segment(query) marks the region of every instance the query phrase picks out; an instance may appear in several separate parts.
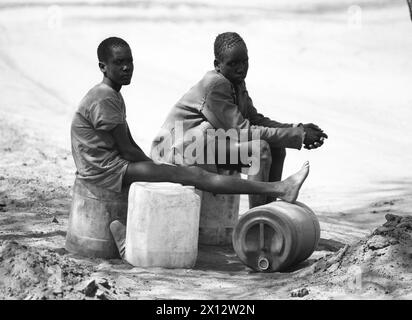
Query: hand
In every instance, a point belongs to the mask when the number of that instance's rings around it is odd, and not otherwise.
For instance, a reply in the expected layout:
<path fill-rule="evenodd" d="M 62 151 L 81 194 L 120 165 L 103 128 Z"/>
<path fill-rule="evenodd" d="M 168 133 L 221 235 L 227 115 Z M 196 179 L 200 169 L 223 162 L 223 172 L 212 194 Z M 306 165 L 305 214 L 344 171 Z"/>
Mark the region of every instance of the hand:
<path fill-rule="evenodd" d="M 306 123 L 308 124 L 303 124 L 303 128 L 305 129 L 308 128 L 316 130 L 324 132 L 323 131 L 323 130 L 315 124 L 311 123 Z"/>
<path fill-rule="evenodd" d="M 318 140 L 320 141 L 316 141 L 312 144 L 307 145 L 306 143 L 304 146 L 304 148 L 309 150 L 318 148 L 319 147 L 323 145 L 324 141 L 324 137 L 322 137 Z"/>
<path fill-rule="evenodd" d="M 303 127 L 305 131 L 304 147 L 307 149 L 315 149 L 323 145 L 324 141 L 324 139 L 328 139 L 328 134 L 324 133 L 322 129 L 316 125 L 312 123 L 307 123 L 309 124 L 303 124 Z"/>

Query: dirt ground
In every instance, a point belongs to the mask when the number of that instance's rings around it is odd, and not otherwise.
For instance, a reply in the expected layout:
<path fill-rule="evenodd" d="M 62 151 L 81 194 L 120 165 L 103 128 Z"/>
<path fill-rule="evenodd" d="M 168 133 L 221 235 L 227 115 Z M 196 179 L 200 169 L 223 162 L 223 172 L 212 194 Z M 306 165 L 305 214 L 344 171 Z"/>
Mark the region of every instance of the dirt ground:
<path fill-rule="evenodd" d="M 371 204 L 369 210 L 375 215 L 386 215 L 387 222 L 371 234 L 360 237 L 362 231 L 350 226 L 344 213 L 340 214 L 341 225 L 334 225 L 327 231 L 335 236 L 329 239 L 322 238 L 318 248 L 308 260 L 288 272 L 267 274 L 253 272 L 240 262 L 231 247 L 200 246 L 197 265 L 191 270 L 153 268 L 136 268 L 117 260 L 88 259 L 68 253 L 64 247 L 70 201 L 73 165 L 68 150 L 45 146 L 45 141 L 29 134 L 27 129 L 3 120 L 1 124 L 1 144 L 3 148 L 0 171 L 0 217 L 1 221 L 0 242 L 0 297 L 4 299 L 234 299 L 342 299 L 357 298 L 412 299 L 412 218 L 401 208 L 409 201 L 405 198 L 389 199 Z M 349 245 L 344 241 L 345 237 L 361 238 Z M 327 216 L 320 215 L 320 221 L 327 222 Z M 344 238 L 338 235 L 345 232 Z"/>
<path fill-rule="evenodd" d="M 64 27 L 59 34 L 35 23 L 43 21 L 47 6 L 0 6 L 0 84 L 3 88 L 0 111 L 0 299 L 412 299 L 412 179 L 409 124 L 411 96 L 400 87 L 412 74 L 410 56 L 412 37 L 403 32 L 410 29 L 408 14 L 400 4 L 380 7 L 365 10 L 366 26 L 360 39 L 352 39 L 339 25 L 339 8 L 324 8 L 321 1 L 313 1 L 324 11 L 319 22 L 309 8 L 300 11 L 285 4 L 281 15 L 274 15 L 285 23 L 303 12 L 295 24 L 278 31 L 279 24 L 267 16 L 240 29 L 249 37 L 257 71 L 251 71 L 250 82 L 259 100 L 271 96 L 271 85 L 287 89 L 277 89 L 281 117 L 308 117 L 313 113 L 332 132 L 330 140 L 316 155 L 290 152 L 285 174 L 295 170 L 306 156 L 311 160 L 313 170 L 299 198 L 317 213 L 321 226 L 321 241 L 316 251 L 308 260 L 288 272 L 264 274 L 251 271 L 240 262 L 231 247 L 201 246 L 195 269 L 136 268 L 117 260 L 88 259 L 68 253 L 64 247 L 75 169 L 70 150 L 68 127 L 73 110 L 86 89 L 100 79 L 94 58 L 94 42 L 107 34 L 109 28 L 132 35 L 131 26 L 139 26 L 135 31 L 144 41 L 148 31 L 157 39 L 162 36 L 164 26 L 148 21 L 123 21 L 127 26 L 112 21 L 109 25 L 101 25 L 97 18 L 105 15 L 104 9 L 87 17 L 88 7 L 68 7 Z M 137 141 L 147 150 L 153 136 L 163 119 L 157 119 L 154 124 L 146 124 L 143 118 L 158 107 L 162 115 L 183 91 L 208 68 L 205 64 L 193 66 L 196 77 L 180 70 L 182 64 L 172 65 L 156 60 L 161 66 L 146 73 L 149 51 L 142 47 L 136 60 L 146 81 L 136 79 L 138 90 L 125 89 L 125 99 L 130 111 L 128 118 Z M 173 19 L 180 19 L 201 11 L 199 38 L 210 44 L 210 33 L 240 25 L 243 21 L 223 22 L 227 8 L 221 9 L 221 20 L 209 21 L 215 9 L 211 6 L 173 10 Z M 182 39 L 194 30 L 194 22 L 169 22 L 165 25 L 177 32 L 164 41 L 178 43 L 176 59 L 186 50 Z M 256 72 L 265 72 L 263 61 L 267 54 L 274 54 L 279 63 L 276 67 L 285 86 L 272 82 L 258 82 Z M 264 53 L 257 52 L 262 40 L 250 35 L 266 26 L 273 27 L 272 31 L 261 32 L 260 37 L 271 36 L 283 45 L 279 51 L 270 45 Z M 312 92 L 294 76 L 313 76 L 313 88 L 323 87 L 322 92 Z M 150 9 L 147 16 L 155 20 L 172 9 Z M 302 48 L 289 43 L 283 37 L 301 38 Z M 394 45 L 400 38 L 410 53 L 403 53 Z M 90 24 L 89 37 L 82 35 L 86 16 Z M 140 114 L 134 106 L 148 103 L 149 107 Z M 32 19 L 25 25 L 18 21 L 23 13 Z M 296 104 L 308 106 L 298 112 L 287 107 Z M 252 8 L 248 14 L 254 16 L 263 15 L 259 8 Z M 159 72 L 177 80 L 171 83 L 158 76 Z M 326 76 L 331 67 L 338 76 L 334 78 Z M 241 213 L 247 209 L 244 196 L 241 203 Z M 374 33 L 379 33 L 379 41 L 369 40 Z M 204 47 L 190 48 L 200 54 Z M 315 58 L 320 55 L 325 59 L 323 64 Z M 286 84 L 296 83 L 296 91 Z M 153 59 L 162 57 L 155 51 Z M 377 52 L 366 57 L 368 50 Z M 398 112 L 392 116 L 393 105 Z M 156 94 L 159 87 L 164 95 Z M 264 0 L 258 6 L 268 5 Z M 388 15 L 399 19 L 391 21 Z"/>

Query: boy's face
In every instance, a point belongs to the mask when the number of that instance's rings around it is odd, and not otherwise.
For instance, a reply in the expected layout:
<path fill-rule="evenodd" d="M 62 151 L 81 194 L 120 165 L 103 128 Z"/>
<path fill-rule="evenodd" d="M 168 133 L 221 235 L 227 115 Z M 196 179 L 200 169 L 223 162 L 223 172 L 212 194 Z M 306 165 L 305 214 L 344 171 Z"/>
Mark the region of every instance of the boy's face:
<path fill-rule="evenodd" d="M 247 50 L 244 46 L 240 45 L 235 46 L 229 49 L 224 52 L 222 61 L 215 60 L 215 69 L 233 83 L 236 84 L 241 83 L 246 77 L 248 70 L 248 55 Z"/>
<path fill-rule="evenodd" d="M 110 79 L 113 84 L 119 86 L 126 85 L 130 84 L 134 68 L 132 55 L 130 47 L 126 46 L 111 47 L 111 55 L 108 57 L 107 62 L 100 62 L 100 69 L 108 79 Z"/>

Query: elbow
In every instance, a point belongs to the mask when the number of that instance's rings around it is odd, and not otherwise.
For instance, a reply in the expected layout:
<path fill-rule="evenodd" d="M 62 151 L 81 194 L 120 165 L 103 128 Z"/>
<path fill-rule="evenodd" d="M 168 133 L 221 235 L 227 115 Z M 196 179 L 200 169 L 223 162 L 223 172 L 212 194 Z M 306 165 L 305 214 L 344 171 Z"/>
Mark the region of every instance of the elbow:
<path fill-rule="evenodd" d="M 143 153 L 135 151 L 137 150 L 129 149 L 131 150 L 123 150 L 120 154 L 122 158 L 128 161 L 132 162 L 149 161 L 153 161 Z"/>

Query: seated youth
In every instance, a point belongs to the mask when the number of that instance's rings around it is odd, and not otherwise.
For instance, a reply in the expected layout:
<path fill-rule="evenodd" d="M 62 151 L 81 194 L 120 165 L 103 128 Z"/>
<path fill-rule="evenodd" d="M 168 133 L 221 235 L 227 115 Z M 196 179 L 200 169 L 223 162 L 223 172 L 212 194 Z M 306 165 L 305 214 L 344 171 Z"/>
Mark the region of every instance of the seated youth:
<path fill-rule="evenodd" d="M 246 152 L 253 153 L 254 149 L 258 149 L 258 172 L 249 171 L 248 180 L 253 181 L 281 181 L 286 148 L 301 149 L 303 145 L 308 149 L 315 149 L 321 146 L 327 136 L 318 126 L 311 123 L 305 124 L 280 123 L 258 113 L 247 91 L 245 81 L 248 69 L 248 53 L 246 45 L 242 38 L 235 32 L 227 32 L 218 35 L 214 43 L 214 70 L 207 72 L 200 81 L 196 84 L 174 105 L 166 119 L 152 145 L 151 156 L 154 161 L 185 164 L 187 160 L 187 147 L 192 144 L 193 138 L 189 133 L 199 131 L 204 132 L 197 135 L 206 141 L 209 129 L 234 130 L 239 132 L 243 130 L 249 131 L 246 139 L 240 140 L 240 133 L 237 141 L 230 140 L 225 149 L 226 155 Z M 215 161 L 217 168 L 230 168 L 247 173 L 251 163 L 239 162 L 234 164 L 225 156 L 226 162 L 222 163 L 215 157 L 208 158 L 210 150 L 205 147 L 204 153 L 195 160 L 197 165 L 209 164 L 209 160 Z M 271 202 L 276 200 L 276 195 L 249 195 L 249 206 L 253 207 Z M 178 132 L 178 124 L 186 131 L 180 135 L 173 135 L 172 148 L 164 150 L 165 140 L 165 134 Z M 216 149 L 215 154 L 220 152 Z M 252 133 L 257 133 L 254 137 Z"/>
<path fill-rule="evenodd" d="M 103 75 L 103 80 L 88 91 L 82 100 L 73 118 L 71 126 L 71 137 L 72 153 L 77 170 L 76 177 L 80 179 L 115 192 L 119 192 L 127 186 L 136 181 L 149 182 L 166 182 L 179 183 L 183 185 L 191 185 L 199 189 L 215 193 L 228 194 L 260 194 L 274 196 L 293 203 L 297 198 L 301 186 L 309 173 L 309 165 L 307 161 L 298 172 L 281 182 L 269 182 L 249 181 L 227 176 L 223 176 L 212 173 L 195 166 L 179 166 L 167 164 L 159 164 L 152 161 L 133 140 L 126 119 L 126 109 L 124 100 L 120 92 L 122 86 L 130 84 L 133 73 L 133 59 L 131 49 L 125 40 L 115 37 L 111 37 L 102 41 L 98 47 L 97 52 L 100 69 Z M 110 227 L 119 249 L 121 256 L 124 252 L 125 227 L 118 221 L 113 221 Z"/>

